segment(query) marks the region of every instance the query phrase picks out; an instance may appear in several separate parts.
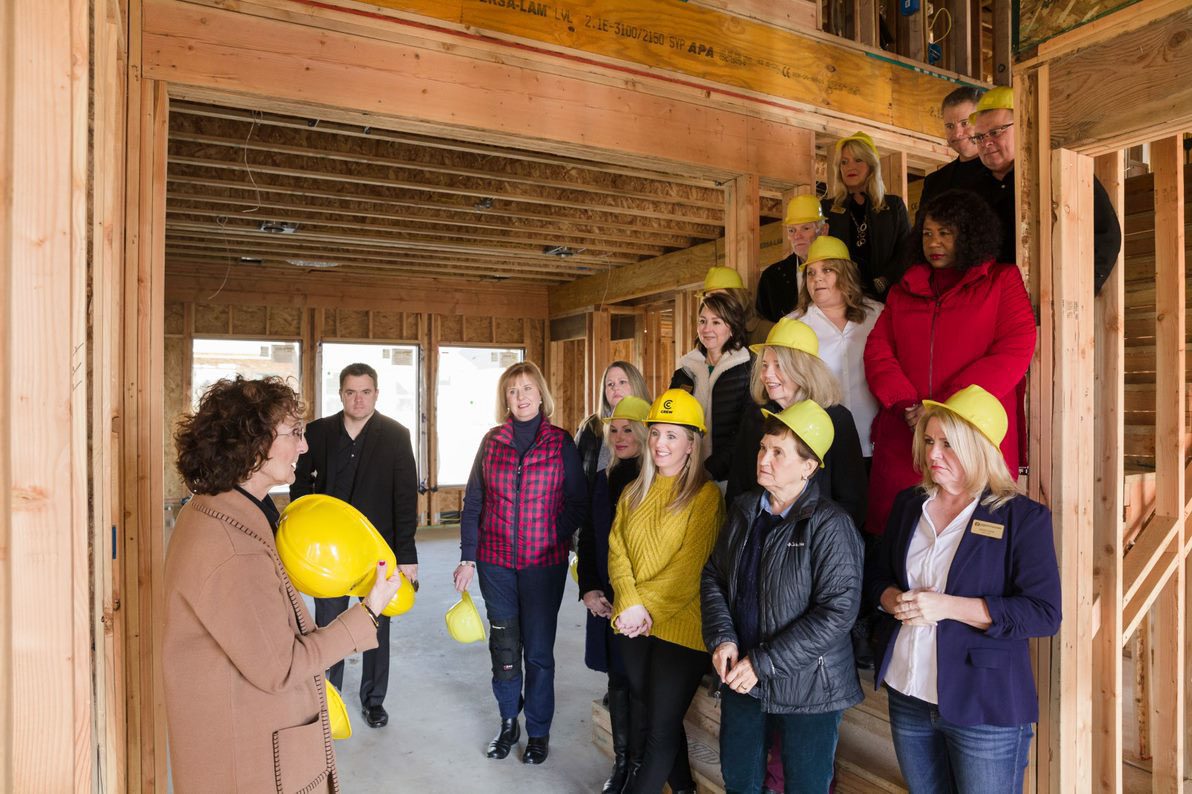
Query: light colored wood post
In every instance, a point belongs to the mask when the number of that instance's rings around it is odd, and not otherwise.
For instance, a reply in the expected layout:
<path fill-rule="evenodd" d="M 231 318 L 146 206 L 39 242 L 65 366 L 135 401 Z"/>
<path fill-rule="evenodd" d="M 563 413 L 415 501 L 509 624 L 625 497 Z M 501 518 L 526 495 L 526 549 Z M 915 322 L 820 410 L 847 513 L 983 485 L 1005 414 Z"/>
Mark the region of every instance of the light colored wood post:
<path fill-rule="evenodd" d="M 0 355 L 1 376 L 0 420 L 4 449 L 0 456 L 0 702 L 0 788 L 5 791 L 87 791 L 93 788 L 96 759 L 92 684 L 90 518 L 88 504 L 88 297 L 87 290 L 89 38 L 89 6 L 78 0 L 50 5 L 32 0 L 10 0 L 0 8 Z"/>
<path fill-rule="evenodd" d="M 887 192 L 897 196 L 905 201 L 909 201 L 908 197 L 907 160 L 905 152 L 899 151 L 894 151 L 881 158 L 881 171 Z"/>
<path fill-rule="evenodd" d="M 943 44 L 945 52 L 945 62 L 948 68 L 955 72 L 965 75 L 979 77 L 980 56 L 981 52 L 979 48 L 974 51 L 972 47 L 973 36 L 972 31 L 975 21 L 978 32 L 980 28 L 980 7 L 966 0 L 946 0 L 945 5 L 952 18 L 952 30 Z"/>
<path fill-rule="evenodd" d="M 1094 782 L 1097 791 L 1120 792 L 1122 788 L 1123 717 L 1122 686 L 1122 524 L 1124 493 L 1123 448 L 1124 420 L 1124 263 L 1121 254 L 1095 303 L 1095 322 L 1098 386 L 1093 397 L 1096 420 L 1096 504 L 1093 518 L 1095 591 L 1100 604 L 1099 627 L 1093 650 L 1093 734 Z M 1094 173 L 1106 190 L 1120 218 L 1124 217 L 1124 166 L 1121 151 L 1096 158 Z"/>
<path fill-rule="evenodd" d="M 611 315 L 608 307 L 601 307 L 589 312 L 586 318 L 585 354 L 586 358 L 585 377 L 586 382 L 585 395 L 586 416 L 598 411 L 601 405 L 600 397 L 603 387 L 601 380 L 604 369 L 611 361 Z"/>
<path fill-rule="evenodd" d="M 164 229 L 168 100 L 165 84 L 135 80 L 130 84 L 129 146 L 126 212 L 127 233 L 124 284 L 124 410 L 120 443 L 124 474 L 122 541 L 125 619 L 127 627 L 128 789 L 144 791 L 165 787 L 167 763 L 160 649 L 163 603 L 161 573 L 164 563 L 163 513 L 164 465 L 162 440 L 164 329 Z"/>
<path fill-rule="evenodd" d="M 1092 636 L 1094 429 L 1094 361 L 1092 243 L 1093 159 L 1065 150 L 1055 150 L 1051 156 L 1054 228 L 1051 251 L 1053 338 L 1049 341 L 1054 351 L 1051 444 L 1064 455 L 1053 458 L 1050 497 L 1063 592 L 1063 622 L 1052 644 L 1051 675 L 1050 792 L 1084 792 L 1091 788 Z"/>
<path fill-rule="evenodd" d="M 725 212 L 725 251 L 728 266 L 734 268 L 741 276 L 747 288 L 755 292 L 760 274 L 759 264 L 760 246 L 760 182 L 757 174 L 746 174 L 737 177 L 726 184 L 725 197 L 726 201 Z"/>
<path fill-rule="evenodd" d="M 1152 170 L 1154 175 L 1156 314 L 1156 517 L 1169 517 L 1178 523 L 1170 555 L 1183 554 L 1185 535 L 1186 496 L 1185 491 L 1186 374 L 1185 370 L 1186 336 L 1184 233 L 1184 189 L 1181 136 L 1172 136 L 1152 143 Z M 1185 613 L 1184 565 L 1180 562 L 1152 608 L 1156 640 L 1152 650 L 1152 703 L 1153 791 L 1181 791 L 1184 771 L 1184 653 Z"/>

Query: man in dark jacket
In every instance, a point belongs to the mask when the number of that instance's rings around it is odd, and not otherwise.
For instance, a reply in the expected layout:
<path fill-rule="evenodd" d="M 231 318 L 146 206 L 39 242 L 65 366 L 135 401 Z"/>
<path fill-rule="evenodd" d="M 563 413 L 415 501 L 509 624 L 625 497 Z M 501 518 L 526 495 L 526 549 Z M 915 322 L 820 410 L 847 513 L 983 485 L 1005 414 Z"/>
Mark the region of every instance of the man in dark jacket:
<path fill-rule="evenodd" d="M 291 500 L 312 493 L 328 494 L 348 502 L 361 511 L 395 552 L 399 571 L 417 588 L 418 568 L 414 536 L 417 522 L 417 472 L 408 428 L 374 410 L 378 395 L 376 370 L 366 364 L 350 364 L 340 374 L 341 413 L 312 422 L 304 433 L 310 449 L 298 460 L 295 481 L 290 488 Z M 383 727 L 389 718 L 383 706 L 389 676 L 389 617 L 378 616 L 378 648 L 364 653 L 360 690 L 363 712 L 370 727 Z M 315 618 L 320 627 L 327 625 L 349 607 L 349 596 L 316 600 Z M 342 688 L 343 661 L 330 668 L 326 678 L 338 688 Z"/>
<path fill-rule="evenodd" d="M 978 148 L 971 140 L 972 130 L 969 125 L 969 118 L 975 111 L 978 100 L 985 93 L 983 89 L 971 86 L 961 86 L 948 94 L 941 103 L 941 111 L 947 143 L 958 155 L 956 159 L 928 175 L 924 180 L 916 214 L 916 223 L 921 222 L 923 208 L 936 196 L 950 189 L 960 189 L 975 190 L 980 178 L 986 171 L 979 158 Z"/>
<path fill-rule="evenodd" d="M 999 86 L 982 96 L 970 120 L 973 132 L 972 141 L 977 145 L 983 169 L 973 189 L 987 201 L 1002 221 L 1003 239 L 998 262 L 1016 262 L 1017 221 L 1014 176 L 1015 140 L 1012 90 Z M 1094 292 L 1098 293 L 1110 274 L 1121 248 L 1122 236 L 1120 222 L 1107 193 L 1094 176 L 1093 194 L 1094 243 L 1093 248 Z"/>

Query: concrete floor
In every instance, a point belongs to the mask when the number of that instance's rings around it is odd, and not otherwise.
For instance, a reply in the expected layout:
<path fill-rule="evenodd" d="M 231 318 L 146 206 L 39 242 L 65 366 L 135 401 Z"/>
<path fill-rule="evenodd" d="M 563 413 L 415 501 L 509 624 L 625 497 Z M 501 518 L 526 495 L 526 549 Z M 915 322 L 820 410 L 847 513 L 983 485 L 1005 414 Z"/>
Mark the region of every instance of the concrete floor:
<path fill-rule="evenodd" d="M 353 727 L 353 737 L 335 744 L 345 792 L 378 791 L 418 794 L 424 792 L 550 794 L 599 791 L 612 765 L 592 743 L 591 702 L 606 690 L 606 677 L 583 665 L 584 624 L 586 615 L 573 581 L 569 578 L 560 613 L 556 655 L 556 712 L 551 732 L 551 753 L 546 763 L 536 767 L 520 763 L 520 749 L 525 745 L 524 724 L 521 747 L 501 762 L 485 758 L 484 750 L 500 724 L 491 689 L 491 671 L 486 642 L 460 646 L 447 635 L 443 615 L 457 599 L 450 577 L 458 558 L 458 531 L 452 528 L 419 531 L 417 540 L 420 563 L 420 589 L 414 609 L 391 622 L 391 676 L 385 706 L 391 717 L 387 727 L 370 729 L 359 711 L 358 690 L 361 665 L 359 656 L 348 658 L 343 692 Z M 483 615 L 484 609 L 476 580 L 469 588 Z"/>

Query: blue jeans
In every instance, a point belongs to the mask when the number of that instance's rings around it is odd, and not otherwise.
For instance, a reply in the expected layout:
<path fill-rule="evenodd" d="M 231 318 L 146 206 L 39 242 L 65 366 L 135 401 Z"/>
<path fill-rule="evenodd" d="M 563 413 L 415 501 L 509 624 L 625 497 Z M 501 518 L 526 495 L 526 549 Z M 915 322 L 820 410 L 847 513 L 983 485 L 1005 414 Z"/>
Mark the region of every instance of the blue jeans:
<path fill-rule="evenodd" d="M 786 794 L 825 794 L 829 789 L 834 773 L 834 759 L 843 710 L 816 714 L 768 714 L 762 711 L 760 700 L 753 697 L 737 693 L 722 685 L 720 690 L 721 704 L 720 755 L 726 794 L 755 794 L 762 790 L 766 768 L 766 754 L 769 747 L 770 725 L 781 729 L 783 767 Z"/>
<path fill-rule="evenodd" d="M 979 725 L 968 726 L 951 723 L 941 717 L 936 705 L 902 694 L 887 686 L 893 742 L 900 767 L 911 794 L 1005 794 L 1022 791 L 1033 732 L 1032 724 L 1012 726 Z"/>
<path fill-rule="evenodd" d="M 557 621 L 566 579 L 567 563 L 516 570 L 484 562 L 476 562 L 480 587 L 490 624 L 505 624 L 516 619 L 520 630 L 521 653 L 514 673 L 493 678 L 492 686 L 502 720 L 517 718 L 524 702 L 527 736 L 541 737 L 549 734 L 555 706 L 553 647 L 556 639 Z M 523 699 L 522 657 L 525 667 Z"/>

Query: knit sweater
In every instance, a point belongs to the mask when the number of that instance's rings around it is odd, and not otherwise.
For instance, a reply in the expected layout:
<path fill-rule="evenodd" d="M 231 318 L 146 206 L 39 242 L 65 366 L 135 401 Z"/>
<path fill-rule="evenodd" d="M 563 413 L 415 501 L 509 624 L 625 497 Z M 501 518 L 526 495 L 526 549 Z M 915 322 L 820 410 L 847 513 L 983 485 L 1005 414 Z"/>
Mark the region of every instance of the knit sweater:
<path fill-rule="evenodd" d="M 667 508 L 673 498 L 676 478 L 656 475 L 643 504 L 630 511 L 622 495 L 609 539 L 609 579 L 615 594 L 613 609 L 614 620 L 629 607 L 643 604 L 653 619 L 651 636 L 695 650 L 703 651 L 700 581 L 701 572 L 716 542 L 725 514 L 724 505 L 719 489 L 709 481 L 680 511 Z"/>

